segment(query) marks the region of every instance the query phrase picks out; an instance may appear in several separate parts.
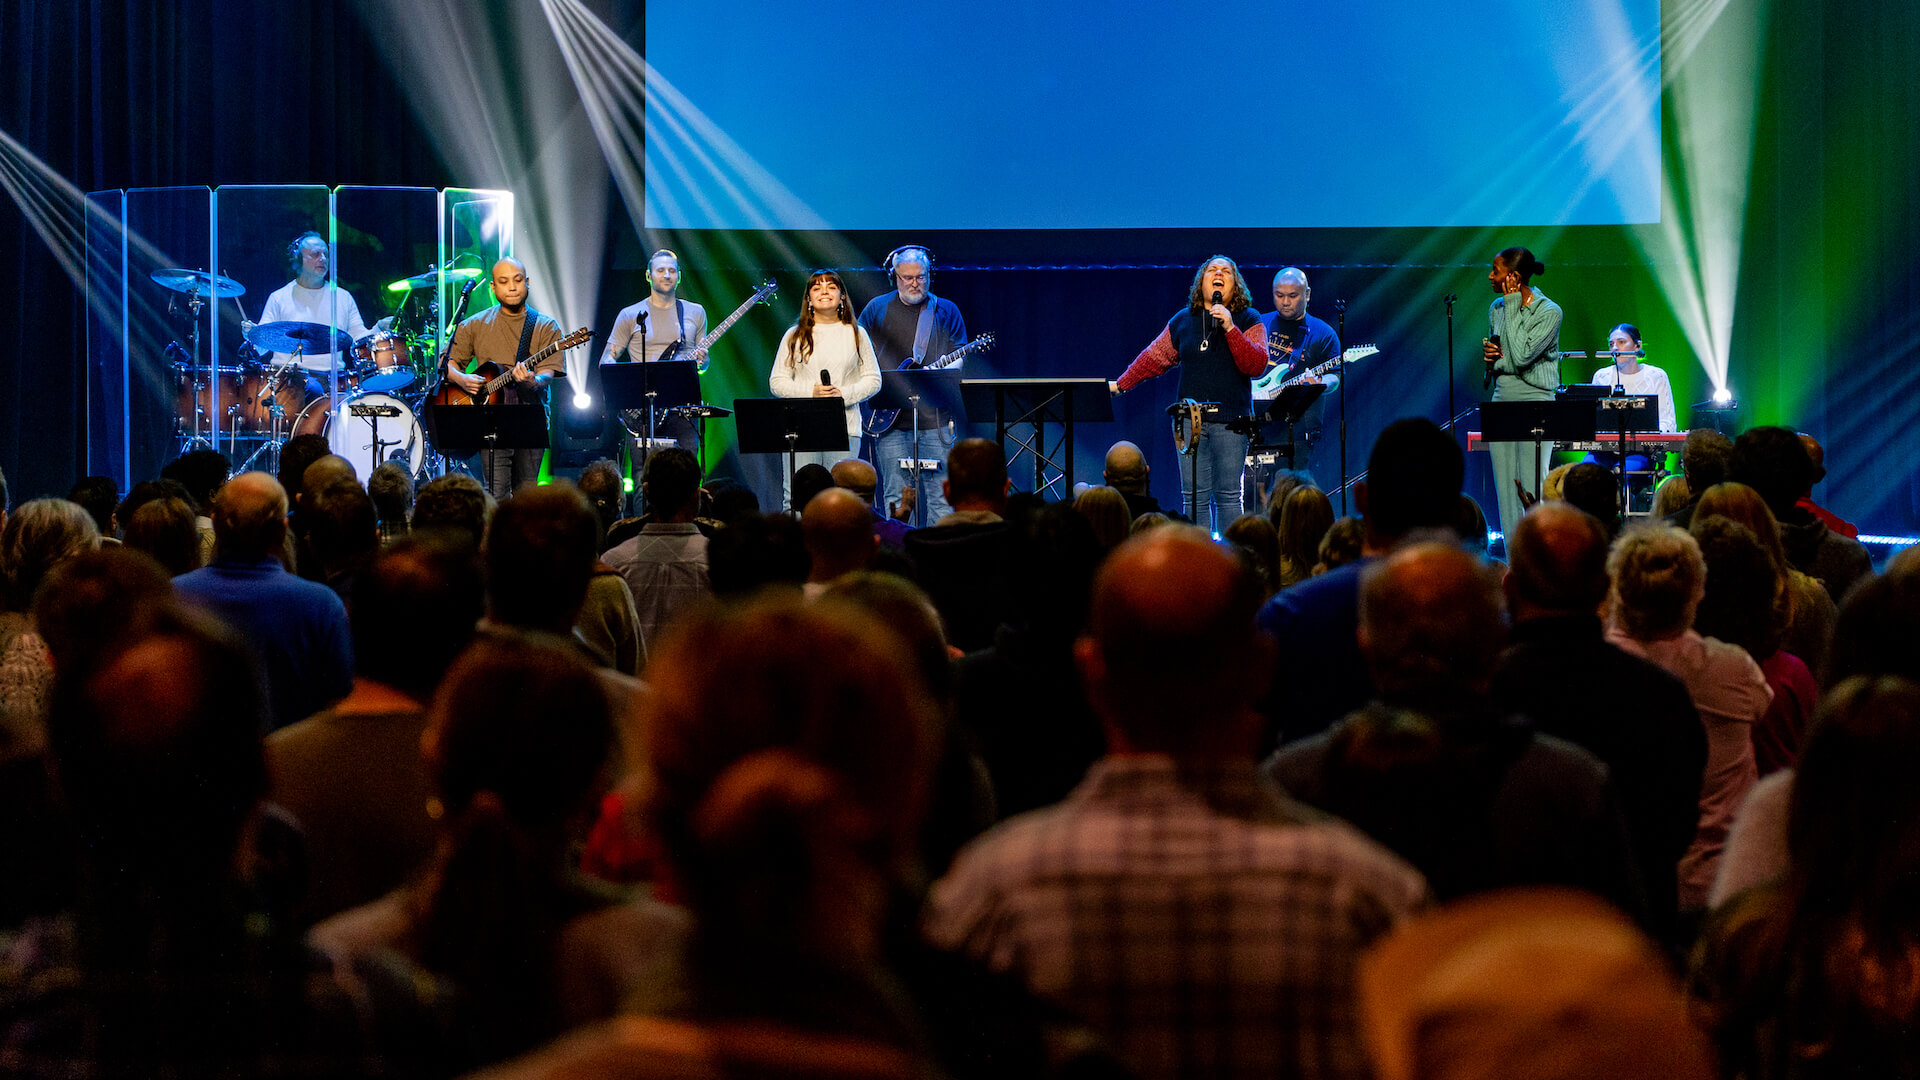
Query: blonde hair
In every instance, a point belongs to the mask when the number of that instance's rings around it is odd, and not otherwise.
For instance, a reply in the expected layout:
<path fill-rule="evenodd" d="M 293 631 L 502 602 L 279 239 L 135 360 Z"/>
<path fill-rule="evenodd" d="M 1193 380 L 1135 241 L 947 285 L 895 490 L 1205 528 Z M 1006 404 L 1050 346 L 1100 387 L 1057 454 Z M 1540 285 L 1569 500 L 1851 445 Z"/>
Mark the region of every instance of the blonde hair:
<path fill-rule="evenodd" d="M 1613 624 L 1635 640 L 1650 641 L 1674 637 L 1689 629 L 1704 591 L 1706 569 L 1701 550 L 1691 534 L 1669 525 L 1642 525 L 1624 531 L 1608 553 L 1607 568 L 1611 582 L 1611 616 Z"/>

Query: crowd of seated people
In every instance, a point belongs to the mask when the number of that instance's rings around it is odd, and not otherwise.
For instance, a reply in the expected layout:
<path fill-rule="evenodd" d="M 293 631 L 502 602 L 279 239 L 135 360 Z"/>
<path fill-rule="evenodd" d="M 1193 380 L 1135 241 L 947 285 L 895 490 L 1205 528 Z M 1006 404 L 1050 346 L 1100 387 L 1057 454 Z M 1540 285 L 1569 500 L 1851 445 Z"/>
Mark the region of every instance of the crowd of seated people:
<path fill-rule="evenodd" d="M 1824 451 L 1785 428 L 1691 433 L 1662 518 L 1623 517 L 1611 481 L 1580 465 L 1527 513 L 1495 562 L 1455 436 L 1420 418 L 1384 429 L 1343 519 L 1306 473 L 1280 473 L 1267 508 L 1210 536 L 1153 501 L 1139 448 L 1116 443 L 1097 484 L 1058 504 L 1013 491 L 998 446 L 956 443 L 942 485 L 949 513 L 915 530 L 875 506 L 875 471 L 857 458 L 795 478 L 796 511 L 762 514 L 752 493 L 669 448 L 649 457 L 632 498 L 611 462 L 496 500 L 460 472 L 421 482 L 388 465 L 365 478 L 311 437 L 289 441 L 276 474 L 232 471 L 217 451 L 190 452 L 123 495 L 107 477 L 82 477 L 63 498 L 0 499 L 0 1074 L 12 1076 L 769 1077 L 1835 1078 L 1920 1076 L 1920 799 L 1908 778 L 1920 749 L 1920 548 L 1875 569 L 1843 517 L 1813 501 Z"/>

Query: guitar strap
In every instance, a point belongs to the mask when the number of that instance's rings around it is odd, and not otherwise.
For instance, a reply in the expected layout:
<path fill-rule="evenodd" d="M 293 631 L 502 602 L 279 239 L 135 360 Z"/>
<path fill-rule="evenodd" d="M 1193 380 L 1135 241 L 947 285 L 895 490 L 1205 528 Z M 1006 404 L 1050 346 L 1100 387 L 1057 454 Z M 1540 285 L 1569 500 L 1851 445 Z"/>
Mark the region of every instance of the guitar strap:
<path fill-rule="evenodd" d="M 916 328 L 913 355 L 925 363 L 934 358 L 927 357 L 927 350 L 935 323 L 935 311 L 939 299 L 929 292 L 922 304 Z"/>
<path fill-rule="evenodd" d="M 641 346 L 641 361 L 646 359 L 647 328 L 651 305 L 649 301 L 643 301 L 638 318 Z M 685 342 L 685 300 L 676 297 L 675 319 L 676 341 Z M 628 362 L 633 362 L 630 353 Z"/>
<path fill-rule="evenodd" d="M 525 310 L 525 317 L 521 334 L 513 362 L 516 366 L 529 355 L 533 329 L 540 314 L 528 304 Z M 515 390 L 516 400 L 520 395 L 520 390 L 516 385 Z"/>

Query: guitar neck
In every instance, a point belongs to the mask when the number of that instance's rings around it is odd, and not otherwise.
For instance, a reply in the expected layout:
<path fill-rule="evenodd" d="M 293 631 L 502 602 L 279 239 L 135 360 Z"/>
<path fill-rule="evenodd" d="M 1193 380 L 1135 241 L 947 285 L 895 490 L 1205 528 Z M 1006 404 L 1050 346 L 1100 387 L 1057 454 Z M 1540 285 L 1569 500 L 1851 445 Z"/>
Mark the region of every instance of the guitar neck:
<path fill-rule="evenodd" d="M 764 300 L 767 294 L 766 290 L 758 290 L 703 337 L 699 344 L 701 349 L 708 349 L 718 340 L 754 306 Z"/>
<path fill-rule="evenodd" d="M 560 345 L 556 342 L 530 355 L 522 361 L 509 365 L 503 373 L 486 383 L 483 388 L 482 396 L 490 396 L 497 392 L 513 379 L 514 370 L 523 365 L 531 367 L 547 357 L 559 351 Z"/>

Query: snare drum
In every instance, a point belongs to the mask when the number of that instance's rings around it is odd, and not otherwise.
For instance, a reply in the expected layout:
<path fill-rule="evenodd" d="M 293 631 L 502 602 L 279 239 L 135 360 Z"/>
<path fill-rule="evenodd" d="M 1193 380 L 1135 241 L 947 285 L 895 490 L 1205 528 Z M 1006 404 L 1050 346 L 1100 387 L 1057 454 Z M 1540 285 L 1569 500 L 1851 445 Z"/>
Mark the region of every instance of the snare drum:
<path fill-rule="evenodd" d="M 325 432 L 332 452 L 350 461 L 360 477 L 368 477 L 378 465 L 393 460 L 417 475 L 424 462 L 426 440 L 421 426 L 411 408 L 401 399 L 384 393 L 366 392 L 341 400 L 331 415 L 323 412 Z M 356 406 L 372 407 L 383 415 L 355 415 Z M 308 412 L 327 407 L 324 398 L 309 406 Z"/>
<path fill-rule="evenodd" d="M 354 371 L 359 389 L 384 393 L 403 389 L 415 381 L 415 373 L 411 363 L 408 342 L 401 335 L 385 331 L 376 331 L 354 348 L 356 362 Z"/>

